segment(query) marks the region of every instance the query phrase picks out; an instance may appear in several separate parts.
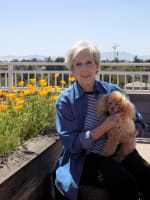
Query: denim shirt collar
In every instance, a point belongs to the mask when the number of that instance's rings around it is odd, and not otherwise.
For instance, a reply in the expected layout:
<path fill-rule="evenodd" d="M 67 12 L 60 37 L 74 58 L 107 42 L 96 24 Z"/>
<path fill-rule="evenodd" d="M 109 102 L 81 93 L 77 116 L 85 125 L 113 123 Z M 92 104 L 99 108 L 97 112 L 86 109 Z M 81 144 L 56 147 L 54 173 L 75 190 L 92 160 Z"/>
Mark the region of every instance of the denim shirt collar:
<path fill-rule="evenodd" d="M 73 85 L 73 86 L 75 90 L 75 99 L 77 99 L 81 97 L 83 94 L 84 96 L 84 91 L 79 84 L 78 81 L 75 81 Z M 95 80 L 95 85 L 94 83 L 95 91 L 98 91 L 96 92 L 101 93 L 103 90 L 103 93 L 106 93 L 106 91 L 105 87 L 104 87 L 102 82 L 100 81 Z"/>

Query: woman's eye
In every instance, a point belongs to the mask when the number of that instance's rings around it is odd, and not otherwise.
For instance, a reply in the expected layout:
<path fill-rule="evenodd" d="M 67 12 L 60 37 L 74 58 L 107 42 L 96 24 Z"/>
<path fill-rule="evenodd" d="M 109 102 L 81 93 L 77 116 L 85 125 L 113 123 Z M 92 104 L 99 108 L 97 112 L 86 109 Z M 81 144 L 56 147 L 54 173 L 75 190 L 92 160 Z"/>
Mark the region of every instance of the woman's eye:
<path fill-rule="evenodd" d="M 76 66 L 80 66 L 82 64 L 80 63 L 76 63 Z"/>

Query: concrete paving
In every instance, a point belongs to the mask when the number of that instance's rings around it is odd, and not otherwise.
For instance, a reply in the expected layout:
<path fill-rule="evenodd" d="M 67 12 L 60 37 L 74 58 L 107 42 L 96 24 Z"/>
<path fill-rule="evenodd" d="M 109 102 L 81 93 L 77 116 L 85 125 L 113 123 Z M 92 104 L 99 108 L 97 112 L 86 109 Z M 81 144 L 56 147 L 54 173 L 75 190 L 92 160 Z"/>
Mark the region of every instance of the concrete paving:
<path fill-rule="evenodd" d="M 142 156 L 143 157 L 150 163 L 150 137 L 137 137 L 136 141 L 137 141 L 136 147 L 138 151 Z"/>

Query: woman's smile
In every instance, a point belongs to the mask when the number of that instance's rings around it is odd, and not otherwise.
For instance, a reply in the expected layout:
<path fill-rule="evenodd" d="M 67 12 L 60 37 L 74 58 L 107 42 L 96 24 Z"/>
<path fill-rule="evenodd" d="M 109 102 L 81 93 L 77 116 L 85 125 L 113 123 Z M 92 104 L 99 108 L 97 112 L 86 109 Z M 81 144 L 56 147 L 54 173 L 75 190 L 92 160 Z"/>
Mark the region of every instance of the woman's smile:
<path fill-rule="evenodd" d="M 79 76 L 86 79 L 90 77 L 90 75 L 81 75 Z"/>

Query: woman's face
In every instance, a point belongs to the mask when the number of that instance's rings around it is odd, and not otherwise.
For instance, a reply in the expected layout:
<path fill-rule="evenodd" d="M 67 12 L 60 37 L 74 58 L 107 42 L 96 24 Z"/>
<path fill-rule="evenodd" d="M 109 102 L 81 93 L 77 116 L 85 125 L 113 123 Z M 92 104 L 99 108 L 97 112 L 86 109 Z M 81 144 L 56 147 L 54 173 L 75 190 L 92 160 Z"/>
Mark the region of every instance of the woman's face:
<path fill-rule="evenodd" d="M 83 50 L 74 58 L 73 63 L 73 67 L 72 72 L 77 81 L 79 82 L 80 86 L 84 88 L 84 86 L 88 85 L 92 87 L 94 86 L 95 77 L 96 73 L 98 70 L 98 65 L 96 65 L 93 57 L 88 50 Z"/>

